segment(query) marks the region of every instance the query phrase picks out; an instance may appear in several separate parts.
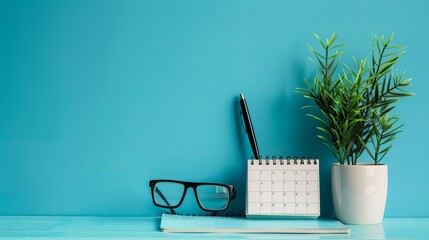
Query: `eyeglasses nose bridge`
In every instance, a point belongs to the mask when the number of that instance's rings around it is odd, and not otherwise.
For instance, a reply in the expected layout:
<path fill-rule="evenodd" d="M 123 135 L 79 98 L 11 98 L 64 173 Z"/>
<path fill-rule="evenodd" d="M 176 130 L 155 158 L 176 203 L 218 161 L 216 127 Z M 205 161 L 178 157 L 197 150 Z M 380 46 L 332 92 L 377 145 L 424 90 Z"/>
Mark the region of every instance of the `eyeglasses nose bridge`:
<path fill-rule="evenodd" d="M 189 186 L 193 189 L 194 193 L 194 196 L 198 204 L 201 206 L 199 198 L 197 194 L 197 186 L 195 185 L 191 186 Z"/>
<path fill-rule="evenodd" d="M 192 188 L 194 193 L 194 196 L 196 200 L 198 205 L 204 210 L 203 206 L 201 204 L 197 194 L 197 185 L 188 185 L 184 184 L 184 190 L 182 198 L 178 206 L 180 206 L 183 202 L 186 197 L 187 192 L 189 188 Z"/>
<path fill-rule="evenodd" d="M 189 187 L 192 187 L 185 184 L 183 184 L 184 186 L 184 190 L 181 203 L 182 203 L 185 198 Z"/>

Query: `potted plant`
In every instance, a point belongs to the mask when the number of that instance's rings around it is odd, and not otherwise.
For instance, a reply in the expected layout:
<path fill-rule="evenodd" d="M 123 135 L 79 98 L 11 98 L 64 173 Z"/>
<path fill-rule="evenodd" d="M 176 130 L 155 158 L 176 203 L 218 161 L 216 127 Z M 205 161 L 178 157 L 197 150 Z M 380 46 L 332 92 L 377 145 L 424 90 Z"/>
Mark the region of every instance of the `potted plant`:
<path fill-rule="evenodd" d="M 400 45 L 392 46 L 393 35 L 389 38 L 373 36 L 371 60 L 354 60 L 354 67 L 344 64 L 340 67 L 340 56 L 344 53 L 342 44 L 335 44 L 338 34 L 334 33 L 331 38 L 324 41 L 315 35 L 324 51 L 319 52 L 311 47 L 309 49 L 313 56 L 312 60 L 317 69 L 317 73 L 312 82 L 304 78 L 307 87 L 295 90 L 314 102 L 302 108 L 313 107 L 318 108 L 320 114 L 306 114 L 319 122 L 317 128 L 322 133 L 316 136 L 321 139 L 339 163 L 333 163 L 331 180 L 334 208 L 337 218 L 341 221 L 348 224 L 373 224 L 382 222 L 385 207 L 387 192 L 387 165 L 379 163 L 392 147 L 391 143 L 400 131 L 402 125 L 398 125 L 399 116 L 391 116 L 392 111 L 400 98 L 414 95 L 404 89 L 410 86 L 410 78 L 405 78 L 405 72 L 400 73 L 393 68 L 403 53 L 405 48 Z M 361 163 L 361 156 L 366 151 L 373 162 L 367 163 Z"/>

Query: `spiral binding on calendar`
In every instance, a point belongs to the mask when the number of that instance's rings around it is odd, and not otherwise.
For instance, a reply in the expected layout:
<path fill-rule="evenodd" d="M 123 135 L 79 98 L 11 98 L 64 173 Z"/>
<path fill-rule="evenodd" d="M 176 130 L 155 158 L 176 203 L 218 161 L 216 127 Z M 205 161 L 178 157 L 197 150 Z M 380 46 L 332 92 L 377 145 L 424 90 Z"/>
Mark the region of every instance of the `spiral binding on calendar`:
<path fill-rule="evenodd" d="M 256 160 L 259 161 L 255 164 L 262 165 L 291 165 L 317 165 L 319 160 L 317 157 L 307 156 L 309 157 L 301 156 L 302 157 L 294 156 L 292 159 L 291 156 L 287 156 L 286 158 L 282 158 L 284 157 L 280 155 L 278 159 L 275 155 L 271 157 L 267 155 L 266 155 L 265 159 L 255 159 L 253 155 L 250 157 L 251 163 L 251 165 L 254 165 Z"/>

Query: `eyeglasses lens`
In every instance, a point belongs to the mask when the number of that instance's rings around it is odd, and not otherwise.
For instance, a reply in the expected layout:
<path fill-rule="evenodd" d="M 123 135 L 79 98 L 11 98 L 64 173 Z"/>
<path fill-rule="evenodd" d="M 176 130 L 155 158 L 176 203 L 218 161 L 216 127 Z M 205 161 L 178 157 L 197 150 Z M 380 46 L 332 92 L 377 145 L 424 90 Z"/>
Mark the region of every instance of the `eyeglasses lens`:
<path fill-rule="evenodd" d="M 184 185 L 180 183 L 170 182 L 158 182 L 154 187 L 154 194 L 153 192 L 154 198 L 156 203 L 162 206 L 168 207 L 172 207 L 177 206 L 180 202 L 184 193 L 184 189 L 185 187 Z"/>
<path fill-rule="evenodd" d="M 229 200 L 229 191 L 226 187 L 217 185 L 201 185 L 196 188 L 197 194 L 198 199 L 200 203 L 205 209 L 212 210 L 222 210 L 226 208 L 228 204 Z"/>

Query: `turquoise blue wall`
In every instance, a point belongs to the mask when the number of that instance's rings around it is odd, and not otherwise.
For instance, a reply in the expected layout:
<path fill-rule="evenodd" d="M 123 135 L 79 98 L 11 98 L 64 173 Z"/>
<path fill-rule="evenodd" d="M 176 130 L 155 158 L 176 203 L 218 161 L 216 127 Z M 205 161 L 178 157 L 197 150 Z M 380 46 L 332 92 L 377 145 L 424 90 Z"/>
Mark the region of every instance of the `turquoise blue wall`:
<path fill-rule="evenodd" d="M 409 46 L 398 67 L 413 77 L 415 97 L 402 100 L 397 110 L 405 126 L 384 162 L 389 164 L 389 192 L 386 213 L 389 217 L 429 217 L 428 169 L 429 165 L 428 143 L 429 129 L 427 124 L 429 99 L 425 95 L 429 87 L 428 75 L 429 1 L 366 0 L 362 1 L 142 1 L 88 0 L 36 1 L 13 1 L 1 0 L 0 5 L 0 215 L 157 215 L 164 211 L 152 206 L 148 184 L 149 179 L 164 178 L 231 183 L 238 188 L 239 197 L 231 206 L 230 213 L 244 212 L 245 162 L 251 151 L 238 119 L 237 110 L 238 93 L 246 93 L 262 155 L 317 155 L 321 160 L 322 215 L 332 216 L 329 180 L 330 168 L 333 158 L 315 136 L 314 121 L 305 117 L 300 107 L 307 102 L 292 90 L 303 85 L 302 77 L 314 75 L 314 68 L 308 59 L 307 43 L 317 46 L 312 33 L 328 38 L 334 31 L 341 34 L 340 41 L 347 45 L 344 61 L 369 56 L 372 34 L 396 34 L 395 42 Z M 198 212 L 193 196 L 189 195 L 179 212 Z"/>

